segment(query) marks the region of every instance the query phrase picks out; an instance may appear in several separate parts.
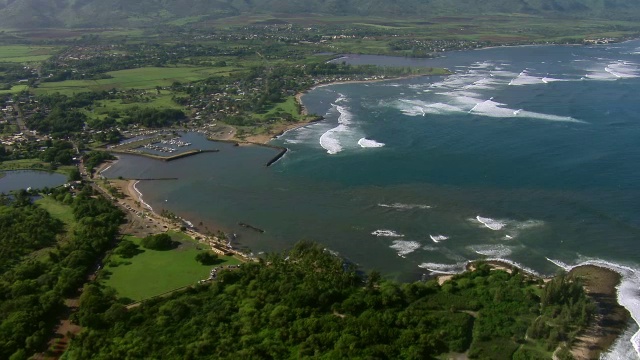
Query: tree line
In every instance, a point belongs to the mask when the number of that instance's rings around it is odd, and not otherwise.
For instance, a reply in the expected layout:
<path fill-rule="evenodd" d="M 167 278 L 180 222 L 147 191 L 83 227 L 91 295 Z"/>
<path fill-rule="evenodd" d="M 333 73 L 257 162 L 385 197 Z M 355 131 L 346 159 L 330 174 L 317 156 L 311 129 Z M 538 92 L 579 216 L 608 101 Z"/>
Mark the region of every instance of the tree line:
<path fill-rule="evenodd" d="M 550 285 L 554 290 L 545 289 L 542 281 L 519 273 L 492 269 L 486 264 L 480 264 L 475 271 L 458 275 L 441 286 L 435 281 L 402 284 L 382 279 L 379 273 L 361 274 L 355 266 L 329 253 L 319 243 L 301 242 L 284 254 L 269 254 L 258 263 L 243 264 L 238 270 L 219 272 L 217 282 L 198 286 L 166 298 L 150 300 L 126 312 L 112 290 L 94 285 L 82 298 L 80 322 L 86 329 L 74 340 L 62 359 L 112 359 L 135 358 L 194 359 L 370 358 L 393 359 L 431 359 L 447 353 L 468 351 L 470 358 L 512 359 L 548 359 L 557 342 L 546 347 L 546 339 L 527 339 L 527 332 L 534 321 L 552 306 L 580 307 L 579 303 L 562 300 L 582 296 L 579 284 L 567 278 L 565 282 L 578 284 L 568 287 Z M 541 294 L 570 292 L 562 297 L 544 296 L 545 302 L 541 302 Z M 572 331 L 583 328 L 585 322 L 572 322 Z"/>
<path fill-rule="evenodd" d="M 32 203 L 30 195 L 23 191 L 11 198 L 4 197 L 4 204 L 0 206 L 0 291 L 0 358 L 15 360 L 26 359 L 36 352 L 42 350 L 51 333 L 59 315 L 64 309 L 64 299 L 74 294 L 85 281 L 87 276 L 97 266 L 97 261 L 111 245 L 124 215 L 103 197 L 94 197 L 91 187 L 85 187 L 72 197 L 66 188 L 50 190 L 50 196 L 61 202 L 66 201 L 71 208 L 75 219 L 72 230 L 63 228 L 62 223 L 54 218 L 46 211 Z"/>

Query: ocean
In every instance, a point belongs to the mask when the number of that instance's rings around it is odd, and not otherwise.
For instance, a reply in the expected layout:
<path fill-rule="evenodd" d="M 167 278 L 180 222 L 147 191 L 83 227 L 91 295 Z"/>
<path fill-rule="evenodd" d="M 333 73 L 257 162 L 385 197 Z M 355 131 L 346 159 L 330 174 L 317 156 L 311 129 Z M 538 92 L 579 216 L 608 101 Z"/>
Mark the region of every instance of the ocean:
<path fill-rule="evenodd" d="M 610 353 L 609 358 L 638 358 L 640 309 L 640 256 L 636 250 L 640 237 L 640 69 L 640 41 L 598 46 L 541 46 L 507 47 L 447 53 L 438 60 L 352 55 L 337 60 L 357 64 L 447 67 L 454 75 L 318 87 L 301 98 L 309 112 L 325 116 L 325 120 L 288 132 L 271 143 L 291 149 L 285 156 L 269 168 L 263 165 L 276 154 L 273 149 L 208 142 L 199 134 L 190 133 L 183 137 L 195 147 L 217 149 L 221 152 L 200 154 L 168 163 L 134 156 L 123 156 L 104 175 L 145 178 L 177 176 L 177 181 L 141 181 L 137 186 L 154 210 L 168 209 L 186 218 L 203 230 L 223 230 L 238 234 L 238 246 L 248 246 L 255 253 L 284 250 L 300 239 L 316 240 L 366 269 L 378 269 L 388 277 L 403 281 L 419 278 L 422 274 L 459 272 L 473 259 L 502 259 L 543 275 L 588 262 L 614 269 L 624 275 L 618 298 L 636 320 Z M 240 226 L 241 221 L 266 231 L 262 234 Z"/>

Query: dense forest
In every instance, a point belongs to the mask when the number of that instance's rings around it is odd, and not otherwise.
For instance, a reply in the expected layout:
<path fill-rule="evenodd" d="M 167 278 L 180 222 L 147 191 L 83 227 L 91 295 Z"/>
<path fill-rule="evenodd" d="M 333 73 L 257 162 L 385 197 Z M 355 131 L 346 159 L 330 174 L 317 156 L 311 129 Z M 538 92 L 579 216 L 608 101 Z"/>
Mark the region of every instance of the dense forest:
<path fill-rule="evenodd" d="M 94 197 L 91 188 L 87 187 L 72 195 L 65 187 L 51 191 L 51 197 L 71 207 L 75 220 L 72 228 L 64 229 L 62 223 L 54 218 L 45 210 L 32 203 L 30 195 L 23 191 L 11 197 L 3 197 L 4 203 L 0 208 L 0 359 L 24 360 L 43 347 L 50 336 L 58 316 L 64 309 L 64 299 L 74 294 L 81 287 L 90 271 L 95 269 L 96 263 L 113 242 L 122 219 L 122 213 L 102 197 Z"/>
<path fill-rule="evenodd" d="M 402 284 L 385 280 L 375 271 L 363 277 L 354 266 L 331 254 L 315 243 L 300 242 L 288 253 L 268 255 L 258 263 L 246 263 L 238 269 L 221 271 L 215 283 L 201 285 L 170 297 L 150 300 L 126 312 L 111 290 L 91 285 L 82 296 L 78 321 L 86 328 L 72 343 L 63 359 L 116 359 L 139 358 L 188 359 L 379 358 L 384 359 L 430 359 L 442 354 L 467 351 L 471 358 L 512 359 L 546 359 L 563 342 L 570 342 L 576 331 L 584 327 L 593 310 L 578 281 L 562 276 L 544 286 L 541 281 L 516 271 L 492 270 L 488 264 L 479 264 L 476 270 L 458 275 L 441 286 L 435 281 Z M 556 353 L 565 356 L 569 353 L 563 347 Z"/>

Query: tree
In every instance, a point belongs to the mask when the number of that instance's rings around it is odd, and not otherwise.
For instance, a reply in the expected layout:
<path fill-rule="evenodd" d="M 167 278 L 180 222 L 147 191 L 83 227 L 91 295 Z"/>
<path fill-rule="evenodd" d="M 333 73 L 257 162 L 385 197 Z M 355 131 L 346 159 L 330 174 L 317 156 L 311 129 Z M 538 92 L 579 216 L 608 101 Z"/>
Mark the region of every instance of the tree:
<path fill-rule="evenodd" d="M 211 265 L 215 264 L 218 260 L 218 258 L 217 254 L 208 251 L 206 252 L 202 252 L 196 255 L 195 259 L 199 262 L 204 265 Z"/>
<path fill-rule="evenodd" d="M 142 239 L 141 244 L 144 247 L 148 249 L 164 251 L 165 250 L 170 250 L 175 247 L 175 243 L 167 233 L 161 233 L 163 234 L 150 235 Z"/>

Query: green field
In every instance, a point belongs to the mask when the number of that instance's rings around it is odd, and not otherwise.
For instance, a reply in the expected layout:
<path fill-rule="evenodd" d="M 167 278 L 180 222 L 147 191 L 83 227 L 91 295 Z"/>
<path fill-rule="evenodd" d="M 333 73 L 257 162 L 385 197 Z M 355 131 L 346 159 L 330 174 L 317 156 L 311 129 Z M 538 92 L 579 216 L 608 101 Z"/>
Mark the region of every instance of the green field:
<path fill-rule="evenodd" d="M 4 90 L 0 90 L 0 94 L 18 93 L 19 92 L 28 89 L 28 85 L 15 85 L 10 88 L 12 89 Z"/>
<path fill-rule="evenodd" d="M 113 88 L 122 89 L 155 89 L 156 86 L 168 86 L 175 82 L 187 82 L 201 80 L 214 75 L 227 75 L 236 69 L 229 67 L 221 67 L 217 68 L 178 66 L 180 67 L 147 67 L 109 72 L 106 74 L 113 78 L 94 80 L 68 80 L 60 82 L 45 82 L 35 89 L 36 94 L 59 92 L 63 94 L 70 94 L 82 92 L 109 90 Z"/>
<path fill-rule="evenodd" d="M 292 115 L 294 119 L 298 120 L 302 120 L 303 117 L 298 110 L 298 107 L 294 96 L 288 96 L 284 102 L 274 104 L 269 110 L 263 113 L 258 113 L 254 114 L 254 117 L 261 120 L 264 120 L 270 117 L 275 116 L 279 113 L 287 113 Z"/>
<path fill-rule="evenodd" d="M 40 62 L 48 59 L 57 49 L 56 47 L 48 46 L 11 45 L 0 46 L 0 62 L 26 63 L 29 62 Z"/>
<path fill-rule="evenodd" d="M 44 162 L 38 159 L 21 159 L 17 160 L 12 160 L 4 161 L 0 162 L 0 171 L 7 170 L 39 170 L 50 171 L 51 167 L 49 163 Z M 56 168 L 54 172 L 62 174 L 68 176 L 74 168 L 77 168 L 73 165 L 64 165 Z"/>
<path fill-rule="evenodd" d="M 68 227 L 72 226 L 75 222 L 75 218 L 72 210 L 70 206 L 63 204 L 48 196 L 44 196 L 36 201 L 35 203 L 39 206 L 47 211 L 53 217 L 63 222 Z"/>
<path fill-rule="evenodd" d="M 169 233 L 174 240 L 181 243 L 178 248 L 168 251 L 158 251 L 140 248 L 143 252 L 129 259 L 124 259 L 116 255 L 111 256 L 109 263 L 119 264 L 115 266 L 108 265 L 104 268 L 111 273 L 102 283 L 115 289 L 120 297 L 135 300 L 143 300 L 182 287 L 194 284 L 200 280 L 208 278 L 209 273 L 213 266 L 205 266 L 196 261 L 194 257 L 206 247 L 183 235 L 177 236 L 176 233 Z M 220 255 L 220 263 L 214 266 L 237 264 L 241 262 L 235 258 Z M 125 236 L 125 238 L 139 245 L 141 239 L 131 236 Z"/>

